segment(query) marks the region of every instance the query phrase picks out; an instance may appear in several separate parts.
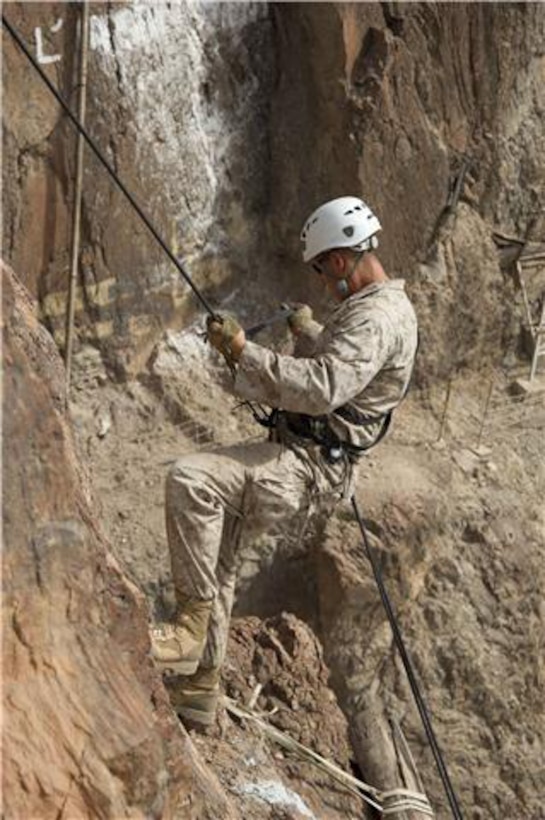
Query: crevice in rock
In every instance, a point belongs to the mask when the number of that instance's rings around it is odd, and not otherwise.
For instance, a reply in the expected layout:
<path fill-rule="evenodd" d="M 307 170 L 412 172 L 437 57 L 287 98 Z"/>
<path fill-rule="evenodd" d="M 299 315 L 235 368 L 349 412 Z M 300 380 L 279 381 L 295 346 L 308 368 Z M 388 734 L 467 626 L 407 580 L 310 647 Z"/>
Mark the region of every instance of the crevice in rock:
<path fill-rule="evenodd" d="M 12 615 L 11 622 L 15 636 L 28 652 L 31 665 L 35 668 L 37 668 L 37 661 L 34 647 L 32 645 L 26 637 L 16 609 L 15 608 Z"/>
<path fill-rule="evenodd" d="M 383 13 L 385 24 L 395 37 L 403 37 L 405 22 L 402 8 L 400 8 L 401 4 L 397 2 L 381 2 L 380 5 Z"/>
<path fill-rule="evenodd" d="M 116 5 L 109 0 L 106 10 L 108 31 L 115 69 L 115 74 L 120 98 L 123 98 L 123 82 L 120 62 L 118 56 L 117 51 L 115 27 L 115 21 L 113 17 L 113 11 Z"/>
<path fill-rule="evenodd" d="M 77 785 L 79 780 L 84 778 L 83 764 L 89 737 L 83 745 L 81 753 L 79 756 L 75 756 L 71 747 L 65 746 L 65 750 L 74 763 L 76 768 L 76 772 L 72 774 L 69 784 L 58 811 L 55 820 L 61 820 L 64 816 L 69 797 L 74 786 Z"/>
<path fill-rule="evenodd" d="M 43 592 L 43 583 L 41 565 L 42 560 L 39 547 L 39 539 L 36 537 L 31 539 L 31 546 L 34 559 L 35 578 L 38 589 Z"/>

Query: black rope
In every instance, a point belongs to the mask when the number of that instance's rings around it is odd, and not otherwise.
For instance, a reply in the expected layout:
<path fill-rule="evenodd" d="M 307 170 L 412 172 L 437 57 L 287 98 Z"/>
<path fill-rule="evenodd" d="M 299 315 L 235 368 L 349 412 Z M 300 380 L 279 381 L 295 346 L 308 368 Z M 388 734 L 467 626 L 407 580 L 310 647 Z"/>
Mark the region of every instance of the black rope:
<path fill-rule="evenodd" d="M 121 180 L 116 172 L 108 162 L 86 130 L 72 113 L 69 107 L 42 69 L 18 34 L 2 14 L 2 22 L 6 29 L 38 73 L 43 81 L 57 100 L 77 130 L 83 137 L 98 159 L 102 164 L 145 224 L 148 229 L 188 284 L 204 308 L 211 316 L 215 316 L 216 312 L 212 308 L 190 277 L 183 265 L 171 251 L 133 196 Z"/>
<path fill-rule="evenodd" d="M 455 820 L 464 820 L 443 759 L 442 754 L 437 742 L 425 703 L 420 692 L 412 664 L 406 649 L 386 590 L 383 583 L 379 567 L 370 548 L 366 531 L 354 495 L 352 503 L 362 534 L 366 550 L 393 633 L 395 642 L 403 661 L 411 687 L 451 808 Z M 202 305 L 211 316 L 216 316 L 215 312 L 192 280 L 182 264 L 170 250 L 148 217 L 97 146 L 92 138 L 71 111 L 69 107 L 28 49 L 24 42 L 2 14 L 2 23 L 63 109 L 79 133 L 83 136 L 90 148 L 128 200 L 133 208 L 195 294 Z"/>
<path fill-rule="evenodd" d="M 453 816 L 457 820 L 463 820 L 463 816 L 445 764 L 443 756 L 435 735 L 427 707 L 420 690 L 412 662 L 404 643 L 399 626 L 384 583 L 379 565 L 371 549 L 367 533 L 355 496 L 353 494 L 351 501 L 362 535 L 367 556 L 371 565 L 380 596 L 388 617 L 396 646 L 399 652 L 408 677 L 411 689 L 444 787 Z"/>
<path fill-rule="evenodd" d="M 2 23 L 35 69 L 43 81 L 66 113 L 77 130 L 82 135 L 93 152 L 105 168 L 115 183 L 121 190 L 145 225 L 183 277 L 208 313 L 213 317 L 217 315 L 193 281 L 181 262 L 176 258 L 153 225 L 148 217 L 121 180 L 117 173 L 111 166 L 84 127 L 73 114 L 67 104 L 42 69 L 18 34 L 2 14 Z M 257 411 L 252 402 L 246 401 L 241 404 L 247 406 L 257 421 L 261 424 L 266 424 L 269 414 L 260 404 L 256 404 Z M 234 379 L 235 373 L 232 363 L 226 360 Z"/>

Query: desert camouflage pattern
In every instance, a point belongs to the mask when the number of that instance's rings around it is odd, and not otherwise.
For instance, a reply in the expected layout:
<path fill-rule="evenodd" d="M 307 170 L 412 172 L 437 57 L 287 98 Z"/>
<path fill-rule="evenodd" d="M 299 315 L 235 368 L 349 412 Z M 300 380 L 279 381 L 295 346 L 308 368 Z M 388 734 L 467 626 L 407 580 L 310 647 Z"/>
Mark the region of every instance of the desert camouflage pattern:
<path fill-rule="evenodd" d="M 417 345 L 417 322 L 414 310 L 406 294 L 404 280 L 396 279 L 371 285 L 341 302 L 331 314 L 323 329 L 314 321 L 305 339 L 299 338 L 295 356 L 281 355 L 248 341 L 239 360 L 234 392 L 246 399 L 255 400 L 273 407 L 314 416 L 328 416 L 331 428 L 341 440 L 359 446 L 366 446 L 373 441 L 381 427 L 381 416 L 396 407 L 404 395 L 410 379 Z M 361 427 L 349 423 L 334 414 L 335 409 L 347 404 L 368 418 L 378 420 L 376 425 Z"/>
<path fill-rule="evenodd" d="M 214 601 L 201 668 L 215 668 L 223 662 L 234 595 L 240 538 L 250 539 L 265 531 L 269 534 L 302 531 L 312 510 L 332 506 L 352 492 L 355 467 L 346 456 L 331 465 L 317 444 L 285 435 L 274 441 L 253 442 L 185 456 L 173 465 L 166 482 L 166 522 L 174 585 L 178 595 Z M 395 407 L 403 397 L 409 381 L 417 344 L 416 318 L 400 279 L 372 286 L 346 299 L 334 310 L 324 327 L 313 321 L 298 339 L 294 356 L 281 356 L 249 341 L 241 357 L 234 390 L 243 397 L 294 412 L 330 416 L 330 424 L 340 439 L 360 446 L 371 442 L 380 430 L 382 414 Z M 376 424 L 362 429 L 334 416 L 334 409 L 347 403 L 364 414 L 377 419 Z"/>
<path fill-rule="evenodd" d="M 222 448 L 214 451 L 190 454 L 177 461 L 169 472 L 166 484 L 166 523 L 174 587 L 183 607 L 183 596 L 214 601 L 201 668 L 214 668 L 221 665 L 225 654 L 229 623 L 234 596 L 239 546 L 242 536 L 248 542 L 267 531 L 268 536 L 284 537 L 288 533 L 302 537 L 309 514 L 327 500 L 336 504 L 343 481 L 344 465 L 332 468 L 328 478 L 310 459 L 301 458 L 295 451 L 280 443 L 264 441 Z"/>

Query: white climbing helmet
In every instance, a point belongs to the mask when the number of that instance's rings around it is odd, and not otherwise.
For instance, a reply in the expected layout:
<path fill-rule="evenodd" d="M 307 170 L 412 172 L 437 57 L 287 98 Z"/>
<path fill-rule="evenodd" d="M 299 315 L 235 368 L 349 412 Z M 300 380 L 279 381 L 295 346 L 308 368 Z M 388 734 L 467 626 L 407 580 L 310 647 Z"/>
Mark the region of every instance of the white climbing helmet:
<path fill-rule="evenodd" d="M 375 235 L 381 228 L 380 222 L 363 200 L 356 197 L 345 196 L 327 202 L 314 211 L 307 220 L 300 235 L 303 246 L 303 259 L 305 263 L 310 261 L 326 251 L 342 247 L 348 247 L 357 251 L 371 250 L 379 246 Z"/>

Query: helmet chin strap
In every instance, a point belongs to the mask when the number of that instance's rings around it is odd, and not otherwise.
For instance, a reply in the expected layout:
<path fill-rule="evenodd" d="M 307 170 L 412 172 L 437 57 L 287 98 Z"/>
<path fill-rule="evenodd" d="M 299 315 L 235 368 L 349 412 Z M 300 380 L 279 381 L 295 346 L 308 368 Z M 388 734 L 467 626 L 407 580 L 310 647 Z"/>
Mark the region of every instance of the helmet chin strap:
<path fill-rule="evenodd" d="M 335 285 L 337 293 L 342 296 L 347 296 L 349 292 L 349 277 L 339 280 L 337 280 Z"/>
<path fill-rule="evenodd" d="M 357 267 L 361 258 L 362 258 L 366 251 L 363 250 L 358 253 L 350 270 L 346 277 L 342 279 L 336 280 L 335 286 L 338 294 L 343 297 L 349 296 L 350 288 L 350 281 Z"/>

